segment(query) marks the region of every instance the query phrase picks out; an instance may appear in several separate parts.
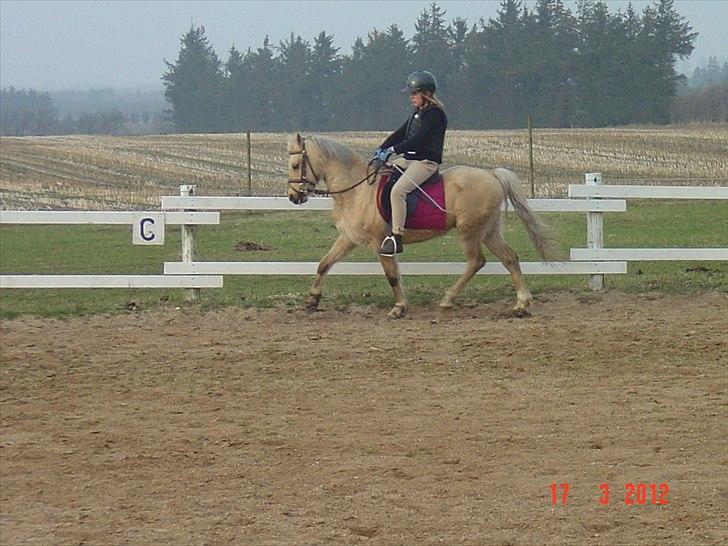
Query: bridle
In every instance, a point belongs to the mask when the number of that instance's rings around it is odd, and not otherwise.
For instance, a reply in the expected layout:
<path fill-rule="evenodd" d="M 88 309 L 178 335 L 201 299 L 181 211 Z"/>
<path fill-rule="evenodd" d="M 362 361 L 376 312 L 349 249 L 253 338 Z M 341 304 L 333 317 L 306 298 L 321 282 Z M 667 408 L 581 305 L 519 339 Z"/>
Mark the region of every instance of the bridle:
<path fill-rule="evenodd" d="M 367 176 L 351 186 L 344 189 L 335 191 L 321 190 L 316 189 L 316 184 L 320 181 L 313 168 L 306 150 L 304 137 L 300 137 L 301 150 L 297 151 L 289 152 L 289 156 L 301 154 L 302 158 L 300 164 L 300 177 L 296 179 L 289 179 L 288 184 L 298 193 L 306 195 L 310 193 L 317 195 L 327 196 L 344 193 L 358 186 L 368 180 L 378 172 L 378 168 L 371 172 Z M 313 180 L 307 179 L 307 167 L 313 176 Z M 301 189 L 293 188 L 291 184 L 301 184 Z"/>
<path fill-rule="evenodd" d="M 294 155 L 301 155 L 302 157 L 300 164 L 300 178 L 296 179 L 289 179 L 288 184 L 300 183 L 304 191 L 298 193 L 305 193 L 312 192 L 316 193 L 315 186 L 319 181 L 317 176 L 309 160 L 305 147 L 305 140 L 302 136 L 300 140 L 301 150 L 299 151 L 289 152 L 289 156 Z M 312 181 L 307 178 L 306 173 L 307 165 L 315 179 Z M 292 188 L 296 191 L 300 191 L 295 188 Z"/>

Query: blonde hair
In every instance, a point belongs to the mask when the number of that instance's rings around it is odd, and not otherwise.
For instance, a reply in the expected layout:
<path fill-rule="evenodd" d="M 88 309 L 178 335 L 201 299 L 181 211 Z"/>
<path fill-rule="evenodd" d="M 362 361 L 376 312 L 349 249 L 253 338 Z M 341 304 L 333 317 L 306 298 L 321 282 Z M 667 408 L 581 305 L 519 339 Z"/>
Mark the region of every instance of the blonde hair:
<path fill-rule="evenodd" d="M 443 110 L 444 112 L 444 105 L 440 99 L 436 96 L 434 92 L 428 90 L 424 90 L 419 92 L 424 99 L 426 104 L 431 104 Z"/>

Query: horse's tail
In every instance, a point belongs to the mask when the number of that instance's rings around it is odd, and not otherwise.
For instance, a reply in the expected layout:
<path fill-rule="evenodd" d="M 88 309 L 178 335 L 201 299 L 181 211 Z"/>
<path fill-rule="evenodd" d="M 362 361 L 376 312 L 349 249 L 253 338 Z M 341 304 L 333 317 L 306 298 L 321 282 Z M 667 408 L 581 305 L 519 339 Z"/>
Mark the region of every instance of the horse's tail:
<path fill-rule="evenodd" d="M 521 181 L 517 175 L 508 169 L 498 168 L 493 170 L 493 172 L 503 188 L 508 200 L 512 203 L 517 214 L 524 224 L 527 230 L 528 235 L 542 260 L 548 263 L 553 253 L 553 241 L 548 232 L 547 226 L 543 223 L 529 206 L 523 190 Z"/>

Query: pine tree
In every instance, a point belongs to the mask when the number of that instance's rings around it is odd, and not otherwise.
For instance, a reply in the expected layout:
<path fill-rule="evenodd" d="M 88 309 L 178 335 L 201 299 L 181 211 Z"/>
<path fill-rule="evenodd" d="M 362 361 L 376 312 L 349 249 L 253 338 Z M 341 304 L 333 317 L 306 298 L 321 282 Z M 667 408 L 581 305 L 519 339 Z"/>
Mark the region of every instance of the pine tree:
<path fill-rule="evenodd" d="M 245 78 L 245 85 L 246 125 L 245 130 L 256 131 L 269 131 L 273 129 L 276 120 L 279 116 L 277 104 L 278 83 L 277 79 L 279 71 L 273 48 L 267 35 L 261 46 L 254 51 L 249 49 L 244 56 L 243 67 Z"/>
<path fill-rule="evenodd" d="M 383 130 L 392 129 L 393 121 L 405 116 L 409 106 L 404 98 L 398 100 L 399 91 L 403 86 L 407 76 L 412 70 L 410 45 L 398 25 L 391 25 L 384 33 L 374 29 L 368 34 L 366 44 L 360 37 L 355 41 L 350 58 L 345 60 L 342 72 L 341 86 L 336 109 L 340 114 L 335 129 L 359 130 L 372 129 Z"/>
<path fill-rule="evenodd" d="M 334 106 L 336 94 L 340 92 L 341 60 L 338 54 L 339 49 L 333 46 L 333 36 L 321 31 L 314 40 L 311 63 L 311 81 L 312 92 L 311 111 L 312 127 L 317 130 L 329 130 L 335 118 Z"/>
<path fill-rule="evenodd" d="M 574 51 L 577 44 L 574 17 L 564 5 L 563 0 L 538 0 L 535 9 L 535 31 L 528 40 L 528 56 L 533 74 L 532 83 L 529 89 L 529 114 L 533 115 L 538 124 L 553 127 L 568 125 L 570 110 L 574 92 L 573 74 L 575 59 Z"/>
<path fill-rule="evenodd" d="M 220 61 L 206 37 L 204 26 L 196 28 L 192 27 L 181 39 L 182 46 L 175 64 L 165 61 L 167 69 L 162 78 L 165 89 L 165 96 L 172 107 L 172 119 L 180 132 L 216 132 L 222 129 L 222 113 L 221 96 L 223 75 Z"/>
<path fill-rule="evenodd" d="M 0 134 L 12 136 L 41 135 L 52 134 L 59 122 L 57 112 L 50 94 L 46 92 L 39 92 L 33 89 L 25 90 L 17 90 L 12 86 L 0 89 Z"/>
<path fill-rule="evenodd" d="M 277 62 L 279 70 L 279 86 L 277 96 L 277 105 L 280 109 L 276 127 L 285 130 L 307 130 L 311 129 L 313 119 L 312 74 L 312 53 L 309 43 L 299 35 L 295 35 L 291 32 L 290 36 L 285 40 L 281 41 L 278 50 Z"/>
<path fill-rule="evenodd" d="M 535 30 L 535 19 L 523 6 L 519 0 L 503 0 L 496 18 L 489 20 L 489 24 L 483 26 L 483 42 L 486 58 L 482 68 L 484 76 L 478 86 L 482 98 L 481 105 L 487 110 L 486 119 L 489 126 L 506 128 L 521 127 L 528 113 L 529 89 L 533 75 L 530 64 L 528 49 L 524 46 L 529 43 L 530 36 Z"/>
<path fill-rule="evenodd" d="M 456 70 L 453 55 L 453 40 L 451 27 L 446 26 L 444 17 L 446 12 L 435 3 L 431 3 L 429 10 L 422 11 L 415 25 L 415 33 L 412 39 L 413 59 L 415 69 L 422 70 L 427 70 L 433 73 L 438 81 L 439 87 L 438 92 L 445 97 L 447 96 L 447 88 L 450 77 Z"/>
<path fill-rule="evenodd" d="M 675 67 L 677 60 L 688 57 L 694 48 L 694 41 L 697 35 L 683 18 L 674 9 L 673 0 L 657 0 L 654 6 L 647 7 L 643 12 L 641 42 L 643 76 L 646 83 L 645 87 L 646 111 L 650 121 L 658 123 L 669 123 L 670 119 L 669 111 L 672 100 L 676 94 L 678 84 L 684 80 L 683 76 L 677 73 Z"/>
<path fill-rule="evenodd" d="M 222 103 L 224 126 L 224 131 L 237 132 L 247 131 L 250 120 L 250 114 L 252 106 L 249 101 L 250 74 L 246 69 L 245 58 L 234 45 L 229 49 L 228 58 L 225 64 L 225 77 L 223 87 L 223 99 Z"/>

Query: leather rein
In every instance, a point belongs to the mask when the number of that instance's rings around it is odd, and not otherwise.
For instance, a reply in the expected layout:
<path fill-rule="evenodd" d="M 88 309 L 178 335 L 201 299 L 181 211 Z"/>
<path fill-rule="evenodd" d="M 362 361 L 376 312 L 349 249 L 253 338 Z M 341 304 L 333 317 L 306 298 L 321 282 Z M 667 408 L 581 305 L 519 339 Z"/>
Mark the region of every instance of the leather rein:
<path fill-rule="evenodd" d="M 333 191 L 316 189 L 316 184 L 320 181 L 311 164 L 305 146 L 305 139 L 301 137 L 301 151 L 289 152 L 289 156 L 301 154 L 302 158 L 300 165 L 300 178 L 287 180 L 289 185 L 298 183 L 302 185 L 301 191 L 293 187 L 295 192 L 306 194 L 311 193 L 318 195 L 326 196 L 344 193 L 357 187 L 377 174 L 378 168 L 371 172 L 364 178 L 352 185 L 342 190 Z M 313 176 L 313 180 L 307 179 L 307 166 Z"/>

